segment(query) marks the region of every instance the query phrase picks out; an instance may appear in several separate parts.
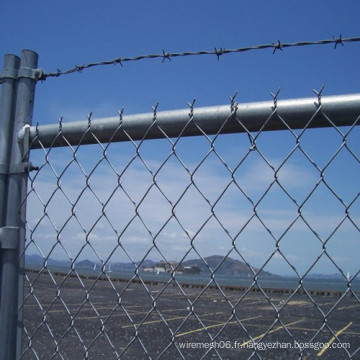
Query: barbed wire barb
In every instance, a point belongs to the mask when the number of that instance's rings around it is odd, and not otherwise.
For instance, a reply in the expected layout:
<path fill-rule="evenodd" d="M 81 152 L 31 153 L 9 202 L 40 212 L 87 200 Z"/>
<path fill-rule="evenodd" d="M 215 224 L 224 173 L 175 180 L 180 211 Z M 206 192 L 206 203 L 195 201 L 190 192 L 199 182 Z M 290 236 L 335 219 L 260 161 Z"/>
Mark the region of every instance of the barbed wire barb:
<path fill-rule="evenodd" d="M 334 49 L 338 48 L 337 47 L 337 45 L 342 44 L 340 45 L 344 46 L 342 39 L 342 35 L 340 34 L 339 38 L 335 38 L 333 35 L 334 42 L 335 40 Z"/>

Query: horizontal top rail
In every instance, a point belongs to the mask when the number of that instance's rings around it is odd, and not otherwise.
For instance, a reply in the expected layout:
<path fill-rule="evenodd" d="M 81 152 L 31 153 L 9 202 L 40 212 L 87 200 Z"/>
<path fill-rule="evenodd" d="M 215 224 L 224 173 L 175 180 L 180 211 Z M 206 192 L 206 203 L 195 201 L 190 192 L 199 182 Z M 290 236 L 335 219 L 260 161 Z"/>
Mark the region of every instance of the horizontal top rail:
<path fill-rule="evenodd" d="M 332 119 L 333 126 L 350 126 L 354 124 L 360 115 L 360 93 L 346 95 L 318 97 L 286 100 L 272 101 L 247 103 L 218 106 L 185 109 L 181 110 L 165 111 L 139 114 L 113 117 L 47 125 L 30 126 L 30 139 L 33 148 L 67 146 L 65 145 L 92 144 L 98 141 L 106 143 L 110 141 L 115 142 L 134 140 L 164 138 L 164 132 L 169 138 L 181 136 L 195 136 L 204 133 L 208 135 L 220 133 L 235 133 L 248 131 L 250 132 L 262 130 L 283 130 L 288 128 L 279 117 L 281 117 L 291 129 L 326 127 L 332 126 L 327 117 Z"/>

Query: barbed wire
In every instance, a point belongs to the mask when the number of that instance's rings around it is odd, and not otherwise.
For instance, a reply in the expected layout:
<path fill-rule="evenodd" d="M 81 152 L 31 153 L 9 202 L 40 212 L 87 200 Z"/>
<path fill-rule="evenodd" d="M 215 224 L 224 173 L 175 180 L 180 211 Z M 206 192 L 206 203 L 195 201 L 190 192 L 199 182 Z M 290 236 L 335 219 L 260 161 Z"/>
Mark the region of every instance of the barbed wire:
<path fill-rule="evenodd" d="M 110 60 L 78 65 L 63 71 L 58 68 L 56 72 L 49 72 L 41 71 L 37 73 L 37 81 L 43 81 L 51 77 L 58 77 L 65 75 L 76 73 L 80 73 L 84 70 L 99 66 L 116 65 L 118 64 L 122 66 L 127 62 L 134 62 L 149 59 L 162 59 L 162 63 L 167 60 L 171 61 L 172 58 L 205 55 L 215 55 L 219 61 L 222 55 L 239 53 L 257 50 L 273 49 L 273 55 L 277 50 L 282 51 L 287 48 L 292 47 L 298 47 L 334 44 L 334 50 L 340 45 L 344 46 L 344 43 L 351 42 L 360 42 L 360 37 L 342 38 L 341 33 L 339 37 L 334 36 L 330 39 L 311 41 L 301 41 L 293 43 L 283 43 L 279 40 L 275 43 L 264 44 L 237 48 L 232 49 L 220 48 L 219 49 L 215 47 L 213 50 L 201 51 L 172 52 L 167 52 L 163 49 L 161 53 L 155 54 L 149 54 L 130 57 L 120 57 Z M 2 82 L 2 77 L 0 74 L 0 85 Z"/>
<path fill-rule="evenodd" d="M 360 37 L 344 38 L 343 39 L 341 34 L 338 38 L 334 37 L 331 39 L 312 41 L 303 41 L 292 43 L 283 43 L 279 40 L 275 43 L 257 45 L 230 49 L 222 48 L 205 51 L 196 51 L 192 52 L 188 51 L 184 52 L 177 52 L 173 53 L 162 50 L 162 53 L 154 54 L 141 55 L 133 57 L 119 57 L 112 60 L 102 61 L 88 64 L 76 65 L 73 68 L 63 71 L 59 69 L 55 72 L 47 73 L 43 73 L 39 80 L 44 80 L 50 77 L 58 77 L 64 75 L 81 72 L 86 69 L 99 66 L 116 65 L 118 64 L 122 66 L 126 62 L 139 61 L 147 59 L 162 59 L 162 63 L 167 60 L 171 61 L 172 58 L 205 55 L 215 55 L 219 61 L 222 55 L 246 52 L 256 50 L 273 49 L 273 55 L 278 50 L 282 51 L 286 48 L 293 47 L 299 47 L 317 45 L 321 45 L 334 44 L 334 49 L 336 49 L 338 45 L 344 46 L 344 43 L 349 42 L 360 42 Z"/>

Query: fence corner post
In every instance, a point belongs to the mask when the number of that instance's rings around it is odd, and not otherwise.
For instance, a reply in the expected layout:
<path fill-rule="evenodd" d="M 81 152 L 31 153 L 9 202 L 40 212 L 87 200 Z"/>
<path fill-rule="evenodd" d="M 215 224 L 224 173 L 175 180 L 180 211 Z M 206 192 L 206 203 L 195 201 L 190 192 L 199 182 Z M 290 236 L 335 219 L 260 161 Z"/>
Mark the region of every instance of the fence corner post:
<path fill-rule="evenodd" d="M 7 140 L 9 147 L 7 154 L 8 159 L 4 166 L 6 179 L 6 190 L 3 196 L 7 198 L 4 202 L 1 237 L 5 246 L 1 246 L 1 281 L 0 308 L 0 360 L 12 360 L 21 355 L 22 321 L 22 311 L 17 311 L 23 300 L 24 272 L 25 222 L 25 206 L 24 201 L 27 189 L 27 173 L 22 165 L 28 161 L 28 137 L 19 140 L 18 133 L 26 124 L 31 126 L 33 110 L 36 79 L 35 72 L 37 65 L 38 55 L 30 50 L 23 50 L 21 56 L 20 67 L 12 72 L 17 75 L 16 99 L 15 105 L 12 105 L 12 109 Z"/>

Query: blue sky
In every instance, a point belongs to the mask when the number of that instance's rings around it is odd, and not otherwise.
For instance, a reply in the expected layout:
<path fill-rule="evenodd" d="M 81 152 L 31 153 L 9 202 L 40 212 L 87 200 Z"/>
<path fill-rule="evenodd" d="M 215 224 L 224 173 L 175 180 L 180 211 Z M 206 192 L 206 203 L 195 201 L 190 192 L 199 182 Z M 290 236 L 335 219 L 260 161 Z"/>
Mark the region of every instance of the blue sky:
<path fill-rule="evenodd" d="M 32 49 L 39 53 L 39 66 L 47 72 L 69 69 L 76 65 L 144 54 L 235 48 L 270 43 L 329 39 L 335 36 L 358 37 L 360 8 L 358 1 L 171 1 L 75 1 L 58 4 L 46 1 L 0 2 L 1 23 L 0 54 L 20 54 L 21 49 Z M 94 117 L 113 116 L 123 107 L 125 114 L 148 112 L 159 102 L 158 111 L 183 108 L 196 97 L 196 106 L 209 106 L 229 103 L 229 97 L 238 92 L 238 102 L 271 100 L 270 93 L 281 87 L 280 99 L 315 96 L 312 91 L 325 85 L 324 96 L 359 92 L 359 75 L 360 49 L 358 43 L 347 43 L 334 49 L 333 45 L 291 48 L 273 53 L 271 49 L 223 56 L 219 60 L 214 56 L 185 57 L 163 62 L 159 59 L 92 68 L 81 73 L 48 79 L 37 85 L 33 122 L 41 124 L 54 123 L 62 116 L 64 122 L 85 119 L 92 110 Z M 255 267 L 264 264 L 274 249 L 274 240 L 265 228 L 271 229 L 275 238 L 282 237 L 280 249 L 302 274 L 315 260 L 322 247 L 315 233 L 324 240 L 336 229 L 328 245 L 329 253 L 344 271 L 357 272 L 359 268 L 358 260 L 350 256 L 359 250 L 359 231 L 347 220 L 343 222 L 344 208 L 323 183 L 304 206 L 304 216 L 311 223 L 310 228 L 301 220 L 285 231 L 297 215 L 297 209 L 281 189 L 273 186 L 257 210 L 266 227 L 254 217 L 238 237 L 236 245 L 240 254 Z M 252 205 L 232 184 L 223 196 L 221 191 L 232 181 L 229 173 L 221 162 L 212 154 L 196 173 L 196 181 L 203 194 L 213 203 L 221 197 L 215 210 L 219 220 L 234 237 L 252 215 Z M 90 193 L 78 205 L 79 221 L 86 230 L 100 257 L 105 260 L 114 246 L 114 232 L 107 220 L 102 218 L 91 232 L 92 225 L 101 217 L 101 207 Z M 319 173 L 298 150 L 283 167 L 281 182 L 301 204 L 319 179 Z M 360 192 L 355 180 L 359 174 L 359 164 L 349 152 L 343 150 L 326 170 L 330 187 L 348 203 Z M 273 172 L 256 152 L 249 155 L 236 175 L 244 191 L 255 203 L 273 180 Z M 306 153 L 322 168 L 341 145 L 343 139 L 334 129 L 307 131 L 302 139 Z M 190 188 L 176 211 L 191 238 L 209 216 L 209 207 L 194 188 Z M 227 252 L 231 247 L 231 240 L 213 216 L 195 239 L 195 246 L 203 256 Z M 189 248 L 189 237 L 172 218 L 158 237 L 157 244 L 167 258 L 181 260 Z M 152 233 L 156 233 L 171 215 L 171 206 L 153 187 L 140 207 L 142 218 Z M 276 169 L 296 143 L 290 133 L 260 134 L 258 148 Z M 189 175 L 173 156 L 158 176 L 159 184 L 174 204 L 188 184 Z M 124 187 L 138 203 L 151 184 L 151 177 L 138 158 L 124 175 Z M 248 152 L 248 137 L 231 135 L 217 140 L 217 149 L 233 170 Z M 152 241 L 138 218 L 123 235 L 124 243 L 134 261 L 142 258 Z M 209 149 L 209 143 L 203 138 L 181 140 L 177 148 L 178 155 L 192 172 Z M 49 219 L 44 219 L 35 233 L 43 254 L 61 258 L 66 255 L 56 241 Z M 91 183 L 102 202 L 106 202 L 118 182 L 110 168 L 102 164 L 92 177 Z M 109 201 L 107 212 L 110 221 L 120 232 L 135 210 L 122 191 L 118 191 L 114 197 L 126 204 L 120 209 L 115 201 Z M 168 142 L 144 144 L 141 154 L 152 171 L 156 171 L 172 149 Z M 62 232 L 62 242 L 73 258 L 85 242 L 81 227 L 73 218 Z M 48 211 L 58 230 L 67 222 L 71 206 L 63 193 L 57 191 Z M 84 186 L 84 179 L 78 167 L 72 165 L 62 178 L 63 190 L 73 201 Z M 119 172 L 134 154 L 134 148 L 130 143 L 109 147 L 109 157 Z M 55 185 L 50 167 L 45 167 L 34 184 L 44 203 L 52 195 Z M 89 148 L 78 153 L 88 174 L 101 156 L 101 148 Z M 71 153 L 66 149 L 51 152 L 55 170 L 60 174 L 71 158 Z M 295 274 L 277 252 L 265 269 L 276 273 Z M 29 222 L 32 227 L 44 212 L 34 196 L 29 210 Z M 324 256 L 312 271 L 332 273 L 338 271 Z M 359 157 L 359 132 L 356 128 L 349 136 L 349 144 Z M 359 228 L 359 199 L 351 207 L 352 217 Z M 128 260 L 120 248 L 109 261 Z M 96 258 L 91 249 L 86 248 L 81 256 Z M 43 162 L 40 152 L 33 152 L 33 161 Z M 147 258 L 162 258 L 154 250 Z M 68 208 L 68 213 L 58 210 L 62 207 Z M 196 257 L 192 250 L 187 258 Z M 236 252 L 229 256 L 240 259 Z M 28 251 L 39 252 L 34 246 Z"/>

